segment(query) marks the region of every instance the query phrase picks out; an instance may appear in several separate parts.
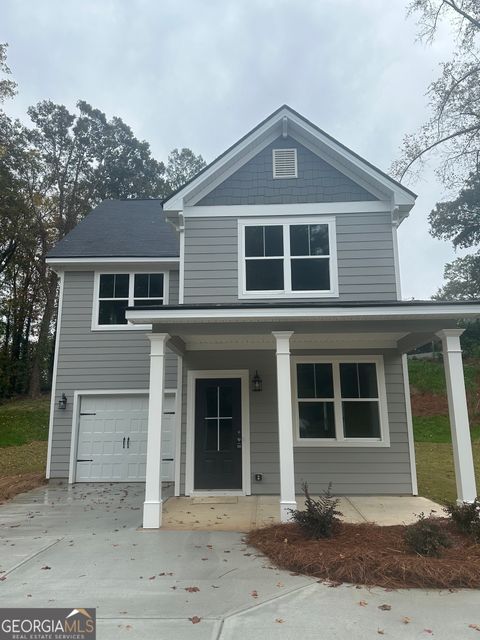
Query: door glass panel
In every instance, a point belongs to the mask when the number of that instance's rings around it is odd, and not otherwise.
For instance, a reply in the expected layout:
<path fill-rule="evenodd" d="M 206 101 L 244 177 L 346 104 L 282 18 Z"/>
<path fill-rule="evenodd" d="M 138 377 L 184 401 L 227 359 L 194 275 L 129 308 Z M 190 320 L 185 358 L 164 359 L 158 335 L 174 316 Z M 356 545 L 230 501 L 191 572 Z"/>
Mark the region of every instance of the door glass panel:
<path fill-rule="evenodd" d="M 204 429 L 205 436 L 205 440 L 204 451 L 218 451 L 218 419 L 210 419 L 206 418 L 204 422 L 205 422 L 205 431 Z"/>
<path fill-rule="evenodd" d="M 219 417 L 223 417 L 225 418 L 232 417 L 233 413 L 233 409 L 232 404 L 233 401 L 232 396 L 232 388 L 228 386 L 224 386 L 219 388 Z"/>
<path fill-rule="evenodd" d="M 343 412 L 344 434 L 345 438 L 380 438 L 380 431 L 379 408 L 377 401 L 348 401 L 342 403 L 343 407 Z"/>
<path fill-rule="evenodd" d="M 205 412 L 206 417 L 218 417 L 218 394 L 219 390 L 218 386 L 211 386 L 206 389 L 205 394 Z"/>
<path fill-rule="evenodd" d="M 232 451 L 234 443 L 233 438 L 234 435 L 233 430 L 233 419 L 221 419 L 219 422 L 219 451 Z"/>
<path fill-rule="evenodd" d="M 299 432 L 300 438 L 335 438 L 334 402 L 299 402 Z"/>

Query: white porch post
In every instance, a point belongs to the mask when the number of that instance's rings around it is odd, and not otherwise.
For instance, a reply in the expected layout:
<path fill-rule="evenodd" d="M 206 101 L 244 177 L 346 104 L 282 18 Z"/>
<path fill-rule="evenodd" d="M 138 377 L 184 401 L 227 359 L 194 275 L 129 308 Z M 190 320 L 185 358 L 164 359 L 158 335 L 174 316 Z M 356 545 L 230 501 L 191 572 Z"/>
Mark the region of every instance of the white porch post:
<path fill-rule="evenodd" d="M 458 502 L 472 502 L 477 495 L 469 423 L 460 340 L 463 329 L 445 329 L 436 334 L 442 339 L 444 364 L 446 379 L 450 424 L 451 428 Z"/>
<path fill-rule="evenodd" d="M 143 515 L 143 528 L 160 528 L 162 521 L 162 497 L 161 474 L 161 433 L 163 409 L 164 385 L 164 365 L 166 344 L 170 336 L 166 334 L 152 334 L 148 335 L 151 345 L 148 423 L 146 469 L 146 476 L 145 497 Z"/>
<path fill-rule="evenodd" d="M 293 440 L 292 405 L 291 378 L 290 347 L 290 339 L 293 334 L 292 331 L 271 332 L 276 340 L 277 387 L 278 407 L 279 443 L 280 465 L 280 518 L 282 522 L 288 521 L 291 517 L 289 509 L 296 509 L 294 467 Z"/>

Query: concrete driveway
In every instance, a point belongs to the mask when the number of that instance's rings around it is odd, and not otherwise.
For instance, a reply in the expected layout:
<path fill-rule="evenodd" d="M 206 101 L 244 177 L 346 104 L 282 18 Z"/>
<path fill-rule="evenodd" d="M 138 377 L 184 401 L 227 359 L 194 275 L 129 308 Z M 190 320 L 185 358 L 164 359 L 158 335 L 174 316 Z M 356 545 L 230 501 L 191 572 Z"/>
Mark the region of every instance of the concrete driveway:
<path fill-rule="evenodd" d="M 330 639 L 401 638 L 480 639 L 480 593 L 471 591 L 445 592 L 368 590 L 347 585 L 334 587 L 272 568 L 267 561 L 243 543 L 241 534 L 232 532 L 178 531 L 139 531 L 143 485 L 108 485 L 51 486 L 33 490 L 0 507 L 0 602 L 2 607 L 97 607 L 98 640 L 125 638 L 165 640 L 191 638 L 223 640 L 276 639 Z"/>

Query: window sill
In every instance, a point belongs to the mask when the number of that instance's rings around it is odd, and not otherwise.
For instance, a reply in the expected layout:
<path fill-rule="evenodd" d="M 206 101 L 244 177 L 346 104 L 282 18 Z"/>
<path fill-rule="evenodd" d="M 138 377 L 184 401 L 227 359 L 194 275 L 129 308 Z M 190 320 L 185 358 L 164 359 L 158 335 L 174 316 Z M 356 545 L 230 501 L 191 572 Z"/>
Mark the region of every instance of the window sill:
<path fill-rule="evenodd" d="M 391 446 L 389 441 L 383 440 L 364 438 L 366 439 L 356 439 L 339 441 L 335 440 L 305 439 L 300 440 L 295 438 L 293 444 L 294 448 L 329 448 L 333 447 L 342 448 L 385 448 Z"/>
<path fill-rule="evenodd" d="M 123 331 L 136 331 L 134 330 L 151 331 L 153 326 L 149 324 L 141 325 L 129 324 L 131 325 L 95 325 L 91 327 L 91 332 L 104 331 L 112 331 L 116 332 Z"/>
<path fill-rule="evenodd" d="M 293 292 L 276 292 L 266 291 L 264 292 L 261 291 L 257 292 L 239 292 L 238 297 L 241 299 L 249 300 L 256 299 L 307 299 L 324 298 L 338 298 L 340 294 L 336 291 L 315 291 Z"/>

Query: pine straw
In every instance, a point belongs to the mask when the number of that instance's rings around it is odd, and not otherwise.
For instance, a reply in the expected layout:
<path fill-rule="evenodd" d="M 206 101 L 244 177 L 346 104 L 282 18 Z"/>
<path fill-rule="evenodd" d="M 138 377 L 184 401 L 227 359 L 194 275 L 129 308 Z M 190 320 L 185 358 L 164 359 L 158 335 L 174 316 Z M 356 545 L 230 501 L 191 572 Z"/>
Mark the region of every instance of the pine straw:
<path fill-rule="evenodd" d="M 36 473 L 22 474 L 11 476 L 0 477 L 0 504 L 12 498 L 16 495 L 33 489 L 46 483 L 45 473 Z"/>
<path fill-rule="evenodd" d="M 335 583 L 342 582 L 371 586 L 375 585 L 387 588 L 480 588 L 480 544 L 476 544 L 468 537 L 458 532 L 449 520 L 443 519 L 438 522 L 445 528 L 452 540 L 453 546 L 445 550 L 441 558 L 431 558 L 419 556 L 408 550 L 403 539 L 405 527 L 401 525 L 391 526 L 380 526 L 368 523 L 357 524 L 341 523 L 334 537 L 329 539 L 315 540 L 306 538 L 297 524 L 278 524 L 249 532 L 247 542 L 258 549 L 280 568 L 312 576 Z"/>

